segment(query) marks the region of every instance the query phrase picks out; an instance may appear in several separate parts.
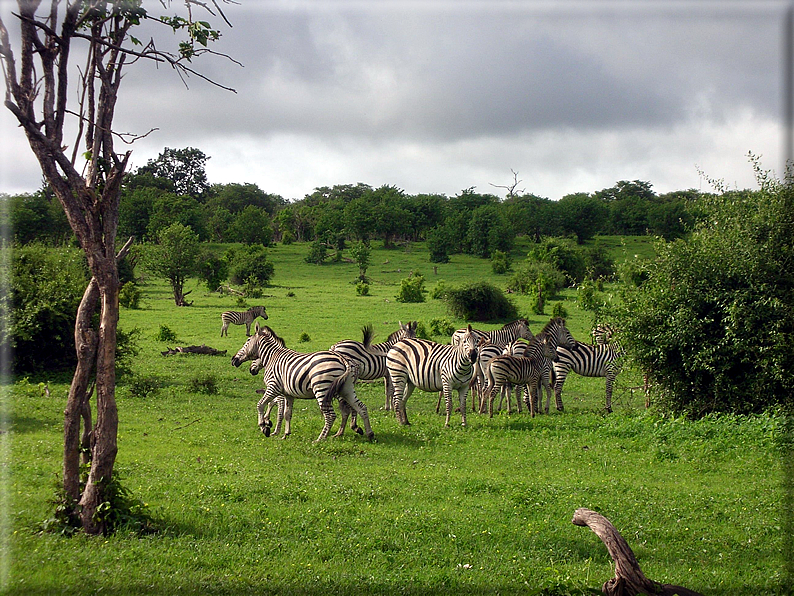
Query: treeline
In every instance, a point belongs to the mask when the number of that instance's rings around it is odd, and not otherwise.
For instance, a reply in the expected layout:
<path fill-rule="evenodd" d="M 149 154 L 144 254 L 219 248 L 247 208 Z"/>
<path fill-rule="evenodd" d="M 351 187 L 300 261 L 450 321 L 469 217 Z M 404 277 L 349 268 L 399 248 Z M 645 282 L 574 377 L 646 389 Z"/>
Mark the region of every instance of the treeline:
<path fill-rule="evenodd" d="M 510 251 L 516 236 L 566 236 L 583 243 L 596 235 L 657 235 L 669 240 L 684 236 L 696 217 L 692 208 L 701 195 L 697 190 L 687 190 L 657 195 L 648 181 L 620 181 L 613 187 L 593 192 L 567 195 L 556 201 L 530 194 L 512 194 L 505 199 L 469 188 L 452 197 L 441 194 L 410 195 L 393 186 L 372 187 L 364 183 L 320 187 L 302 199 L 290 202 L 279 195 L 267 193 L 253 183 L 208 184 L 205 168 L 208 157 L 198 149 L 166 149 L 156 158 L 126 176 L 119 211 L 119 237 L 135 236 L 139 242 L 156 241 L 160 231 L 177 222 L 191 228 L 201 241 L 268 245 L 274 242 L 310 241 L 341 249 L 347 241 L 381 240 L 388 247 L 402 241 L 427 240 L 433 261 L 441 261 L 458 252 L 490 258 L 495 250 Z M 17 244 L 39 241 L 54 244 L 68 243 L 72 235 L 62 210 L 54 196 L 46 188 L 36 193 L 7 197 L 9 208 L 4 216 Z"/>

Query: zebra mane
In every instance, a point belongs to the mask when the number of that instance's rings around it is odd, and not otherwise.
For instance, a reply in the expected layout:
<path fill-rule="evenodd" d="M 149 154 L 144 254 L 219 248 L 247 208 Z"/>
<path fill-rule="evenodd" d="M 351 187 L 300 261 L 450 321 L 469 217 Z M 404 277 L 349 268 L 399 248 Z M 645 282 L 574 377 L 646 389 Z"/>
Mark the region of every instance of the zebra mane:
<path fill-rule="evenodd" d="M 287 348 L 286 347 L 285 341 L 281 338 L 267 325 L 262 325 L 264 326 L 259 327 L 257 333 L 260 335 L 267 337 L 272 340 L 278 344 L 283 348 Z"/>
<path fill-rule="evenodd" d="M 528 320 L 523 318 L 520 318 L 506 324 L 501 328 L 504 329 L 510 329 L 514 327 L 516 327 L 522 323 L 523 323 L 528 327 L 529 325 Z"/>
<path fill-rule="evenodd" d="M 535 337 L 547 335 L 551 330 L 553 328 L 560 326 L 565 326 L 565 320 L 560 317 L 553 317 Z"/>

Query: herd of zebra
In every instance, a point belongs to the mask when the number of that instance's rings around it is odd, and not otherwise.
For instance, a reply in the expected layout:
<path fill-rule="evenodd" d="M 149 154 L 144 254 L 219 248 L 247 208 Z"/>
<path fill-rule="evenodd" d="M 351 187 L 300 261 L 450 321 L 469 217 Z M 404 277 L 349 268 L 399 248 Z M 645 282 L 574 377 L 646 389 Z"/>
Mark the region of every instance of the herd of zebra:
<path fill-rule="evenodd" d="M 317 440 L 327 437 L 336 418 L 332 400 L 337 397 L 342 417 L 337 436 L 342 436 L 349 420 L 354 432 L 374 438 L 366 406 L 356 395 L 355 382 L 385 379 L 385 410 L 393 410 L 399 423 L 407 426 L 406 402 L 415 389 L 439 393 L 438 411 L 443 397 L 446 407 L 445 425 L 449 425 L 456 391 L 462 426 L 466 426 L 467 394 L 471 390 L 473 411 L 493 415 L 496 392 L 507 399 L 507 411 L 511 411 L 511 388 L 515 386 L 518 412 L 525 405 L 533 417 L 542 405 L 541 388 L 546 390 L 545 412 L 548 413 L 553 388 L 557 410 L 563 411 L 562 388 L 569 372 L 606 379 L 606 411 L 611 412 L 612 387 L 620 368 L 621 349 L 614 339 L 614 330 L 606 324 L 593 330 L 593 345 L 575 340 L 561 317 L 552 318 L 539 333 L 533 334 L 526 319 L 518 319 L 494 331 L 481 331 L 468 326 L 453 333 L 449 345 L 416 337 L 417 322 L 402 323 L 383 343 L 373 344 L 372 326 L 363 327 L 362 341 L 346 340 L 338 342 L 325 351 L 302 353 L 287 348 L 284 342 L 270 327 L 257 324 L 253 335 L 249 329 L 257 317 L 268 318 L 264 307 L 258 306 L 243 312 L 228 311 L 222 314 L 222 336 L 231 324 L 246 325 L 247 341 L 231 360 L 234 367 L 251 360 L 250 372 L 255 375 L 263 371 L 264 388 L 256 391 L 262 396 L 257 405 L 259 427 L 266 436 L 280 433 L 283 424 L 285 437 L 290 434 L 294 399 L 317 399 L 325 424 Z M 277 424 L 273 430 L 270 413 L 277 405 Z M 364 426 L 363 430 L 356 424 L 359 415 Z"/>

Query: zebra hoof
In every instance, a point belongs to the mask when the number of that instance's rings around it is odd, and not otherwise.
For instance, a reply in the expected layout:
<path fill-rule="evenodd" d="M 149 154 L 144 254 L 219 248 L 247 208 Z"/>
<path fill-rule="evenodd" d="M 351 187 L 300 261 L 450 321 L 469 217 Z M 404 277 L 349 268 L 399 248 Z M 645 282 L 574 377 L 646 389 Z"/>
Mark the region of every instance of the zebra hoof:
<path fill-rule="evenodd" d="M 376 442 L 374 432 L 369 432 L 371 433 L 367 434 L 367 438 L 369 442 Z"/>
<path fill-rule="evenodd" d="M 612 413 L 612 408 L 610 407 L 606 408 L 605 409 L 606 413 Z"/>
<path fill-rule="evenodd" d="M 357 434 L 362 435 L 364 434 L 363 428 L 357 427 L 354 429 Z"/>

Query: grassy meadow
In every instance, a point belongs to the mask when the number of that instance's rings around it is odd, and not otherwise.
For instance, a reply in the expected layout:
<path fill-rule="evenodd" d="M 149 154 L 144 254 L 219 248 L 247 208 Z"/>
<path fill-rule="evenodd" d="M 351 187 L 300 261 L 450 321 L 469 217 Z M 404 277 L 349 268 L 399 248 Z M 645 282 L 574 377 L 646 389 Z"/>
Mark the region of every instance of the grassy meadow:
<path fill-rule="evenodd" d="M 230 358 L 245 342 L 245 327 L 231 326 L 228 337 L 220 337 L 220 312 L 237 308 L 235 297 L 208 293 L 195 279 L 190 282 L 192 307 L 177 308 L 162 280 L 147 279 L 140 310 L 121 309 L 120 328 L 139 331 L 139 353 L 132 362 L 133 376 L 121 380 L 117 391 L 120 422 L 117 470 L 132 496 L 145 502 L 160 531 L 142 536 L 123 531 L 108 537 L 62 536 L 41 532 L 42 522 L 53 514 L 51 502 L 62 461 L 62 420 L 69 378 L 30 377 L 6 388 L 6 410 L 2 592 L 9 594 L 414 594 L 584 594 L 613 576 L 612 562 L 602 542 L 589 530 L 570 523 L 575 509 L 586 506 L 607 516 L 632 546 L 646 577 L 715 595 L 784 594 L 781 416 L 715 417 L 694 422 L 662 416 L 646 407 L 639 374 L 628 369 L 617 378 L 612 415 L 604 415 L 604 380 L 569 376 L 563 392 L 566 412 L 530 418 L 528 414 L 469 415 L 466 428 L 456 413 L 449 429 L 435 410 L 437 397 L 417 390 L 406 404 L 412 426 L 402 428 L 384 407 L 383 384 L 359 384 L 357 393 L 368 406 L 376 443 L 347 431 L 343 437 L 313 444 L 323 422 L 316 401 L 296 401 L 291 436 L 286 440 L 261 435 L 256 423 L 256 393 L 262 379 L 230 365 Z M 460 255 L 434 269 L 422 244 L 371 253 L 370 296 L 355 295 L 355 264 L 306 265 L 307 244 L 271 248 L 276 273 L 262 300 L 248 299 L 249 305 L 265 304 L 271 326 L 294 350 L 323 350 L 342 338 L 360 339 L 362 325 L 372 323 L 380 342 L 402 321 L 447 318 L 460 327 L 438 299 L 410 305 L 394 300 L 400 283 L 413 269 L 425 274 L 428 290 L 441 280 L 451 286 L 485 279 L 503 287 L 507 278 L 492 273 L 489 261 Z M 579 340 L 588 341 L 592 315 L 578 308 L 572 289 L 564 294 L 569 327 Z M 629 239 L 609 245 L 617 259 L 653 254 L 647 239 Z M 227 352 L 225 356 L 160 355 L 168 347 L 204 344 Z M 529 297 L 512 295 L 520 312 L 537 332 L 549 318 L 531 314 Z M 161 324 L 175 332 L 176 342 L 157 340 Z M 522 259 L 525 247 L 517 246 L 513 259 Z"/>

